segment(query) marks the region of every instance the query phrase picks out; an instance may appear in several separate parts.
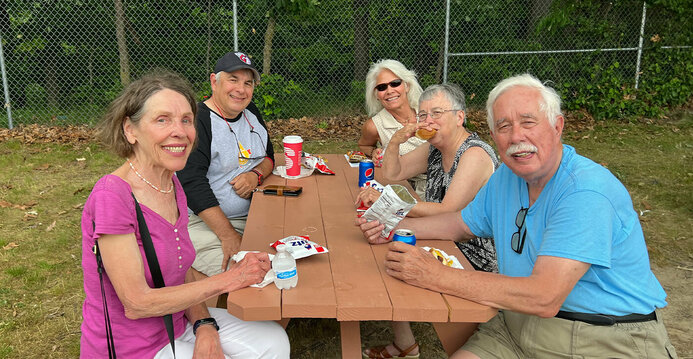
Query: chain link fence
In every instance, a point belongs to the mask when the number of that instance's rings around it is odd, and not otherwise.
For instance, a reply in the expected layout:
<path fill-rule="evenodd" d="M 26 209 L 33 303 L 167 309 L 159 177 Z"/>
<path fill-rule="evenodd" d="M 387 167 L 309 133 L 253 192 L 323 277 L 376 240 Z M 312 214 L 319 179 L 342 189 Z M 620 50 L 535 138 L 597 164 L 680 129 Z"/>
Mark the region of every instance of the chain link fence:
<path fill-rule="evenodd" d="M 452 0 L 243 0 L 233 1 L 189 0 L 5 0 L 0 12 L 6 103 L 0 119 L 0 127 L 33 123 L 55 125 L 94 124 L 108 103 L 121 91 L 122 85 L 155 67 L 164 67 L 181 73 L 191 81 L 201 99 L 210 93 L 208 76 L 217 58 L 234 49 L 236 42 L 239 50 L 247 52 L 264 76 L 253 97 L 268 119 L 364 113 L 364 79 L 370 63 L 382 58 L 395 58 L 416 71 L 423 86 L 446 81 L 457 83 L 466 91 L 471 106 L 482 106 L 491 87 L 505 76 L 528 71 L 555 84 L 570 105 L 580 107 L 581 94 L 608 72 L 615 91 L 647 85 L 649 81 L 666 81 L 679 75 L 673 66 L 656 66 L 660 58 L 683 56 L 684 64 L 691 59 L 691 25 L 690 8 L 682 13 L 656 5 L 644 7 L 643 1 L 487 0 L 472 1 Z"/>

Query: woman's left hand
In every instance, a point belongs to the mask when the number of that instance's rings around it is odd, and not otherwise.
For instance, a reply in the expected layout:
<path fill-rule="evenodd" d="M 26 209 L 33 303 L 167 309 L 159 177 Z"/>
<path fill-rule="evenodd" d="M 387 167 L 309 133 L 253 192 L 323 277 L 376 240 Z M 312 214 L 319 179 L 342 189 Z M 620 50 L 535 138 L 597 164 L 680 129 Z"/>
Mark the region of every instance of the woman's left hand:
<path fill-rule="evenodd" d="M 197 329 L 196 335 L 193 359 L 221 359 L 225 358 L 222 350 L 218 332 L 212 325 L 202 325 Z"/>

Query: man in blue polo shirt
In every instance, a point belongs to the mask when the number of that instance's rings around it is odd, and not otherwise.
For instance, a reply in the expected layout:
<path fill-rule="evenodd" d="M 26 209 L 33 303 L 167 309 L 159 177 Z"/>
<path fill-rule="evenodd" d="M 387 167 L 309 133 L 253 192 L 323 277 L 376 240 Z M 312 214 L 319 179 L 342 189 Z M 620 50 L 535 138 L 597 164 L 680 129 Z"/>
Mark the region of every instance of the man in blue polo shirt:
<path fill-rule="evenodd" d="M 389 274 L 408 283 L 458 296 L 500 309 L 499 314 L 488 322 L 480 324 L 478 330 L 452 358 L 603 357 L 676 358 L 676 354 L 656 309 L 666 306 L 666 294 L 651 270 L 642 229 L 626 188 L 605 168 L 576 153 L 573 147 L 562 144 L 561 137 L 564 123 L 558 94 L 530 75 L 524 74 L 503 80 L 490 92 L 487 104 L 488 123 L 503 164 L 467 207 L 460 212 L 421 218 L 404 219 L 397 227 L 413 229 L 418 238 L 446 238 L 461 240 L 477 237 L 494 237 L 500 274 L 457 270 L 443 266 L 427 252 L 398 242 L 391 242 L 386 265 Z M 360 219 L 361 230 L 371 243 L 382 243 L 391 240 L 379 236 L 382 225 Z"/>

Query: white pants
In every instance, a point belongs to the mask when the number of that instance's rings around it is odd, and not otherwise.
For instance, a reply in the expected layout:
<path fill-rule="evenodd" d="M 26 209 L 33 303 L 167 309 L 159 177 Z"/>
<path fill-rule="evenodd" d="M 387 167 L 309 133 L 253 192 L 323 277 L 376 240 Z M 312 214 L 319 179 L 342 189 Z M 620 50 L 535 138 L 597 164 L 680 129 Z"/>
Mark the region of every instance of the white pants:
<path fill-rule="evenodd" d="M 290 352 L 290 346 L 288 337 L 284 329 L 277 323 L 273 321 L 243 321 L 233 316 L 223 309 L 217 308 L 209 308 L 210 315 L 216 320 L 220 328 L 219 333 L 222 349 L 226 358 L 289 358 Z M 195 342 L 195 336 L 193 332 L 193 323 L 188 322 L 185 332 L 175 340 L 176 359 L 187 359 L 193 357 Z M 168 344 L 158 352 L 154 359 L 174 359 L 170 344 Z"/>

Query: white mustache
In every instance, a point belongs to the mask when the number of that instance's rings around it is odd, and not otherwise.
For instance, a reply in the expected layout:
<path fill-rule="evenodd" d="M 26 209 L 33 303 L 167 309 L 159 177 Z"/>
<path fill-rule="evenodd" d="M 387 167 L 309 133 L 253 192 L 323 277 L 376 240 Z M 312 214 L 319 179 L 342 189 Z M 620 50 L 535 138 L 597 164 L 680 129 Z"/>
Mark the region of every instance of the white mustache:
<path fill-rule="evenodd" d="M 516 153 L 523 152 L 537 152 L 538 149 L 534 145 L 526 143 L 521 142 L 521 143 L 511 145 L 506 151 L 506 156 L 511 156 Z"/>

